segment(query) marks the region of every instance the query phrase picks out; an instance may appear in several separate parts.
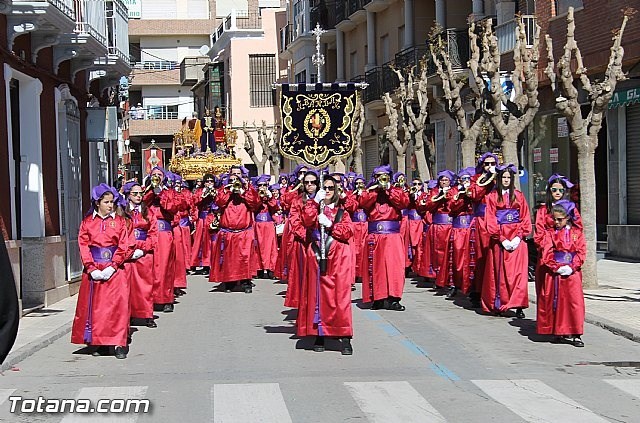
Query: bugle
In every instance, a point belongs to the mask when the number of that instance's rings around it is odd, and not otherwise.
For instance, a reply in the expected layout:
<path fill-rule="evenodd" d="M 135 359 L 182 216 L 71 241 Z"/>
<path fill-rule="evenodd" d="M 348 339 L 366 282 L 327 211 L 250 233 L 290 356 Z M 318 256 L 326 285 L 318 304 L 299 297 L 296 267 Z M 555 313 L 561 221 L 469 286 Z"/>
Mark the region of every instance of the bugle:
<path fill-rule="evenodd" d="M 448 190 L 446 191 L 443 189 L 441 189 L 439 193 L 439 194 L 432 196 L 431 201 L 433 202 L 437 202 L 442 200 L 445 199 Z"/>
<path fill-rule="evenodd" d="M 488 177 L 486 173 L 484 173 L 477 181 L 477 185 L 483 187 L 489 185 L 495 178 L 497 173 L 491 173 Z"/>

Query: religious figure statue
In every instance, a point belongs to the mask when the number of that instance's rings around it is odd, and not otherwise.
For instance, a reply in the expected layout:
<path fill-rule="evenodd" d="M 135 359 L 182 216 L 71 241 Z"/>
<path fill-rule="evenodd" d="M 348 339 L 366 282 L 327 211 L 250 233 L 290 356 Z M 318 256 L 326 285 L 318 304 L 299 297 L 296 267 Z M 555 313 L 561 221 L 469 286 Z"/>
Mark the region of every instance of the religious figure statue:
<path fill-rule="evenodd" d="M 201 149 L 202 152 L 211 152 L 216 151 L 216 144 L 214 138 L 214 131 L 215 127 L 214 120 L 213 116 L 211 116 L 211 111 L 207 108 L 205 111 L 204 115 L 200 120 L 200 124 L 202 132 L 200 137 Z"/>
<path fill-rule="evenodd" d="M 214 109 L 214 122 L 215 128 L 214 133 L 214 137 L 216 145 L 221 144 L 223 150 L 226 149 L 226 139 L 225 135 L 226 133 L 226 122 L 221 112 L 220 107 L 216 106 Z"/>

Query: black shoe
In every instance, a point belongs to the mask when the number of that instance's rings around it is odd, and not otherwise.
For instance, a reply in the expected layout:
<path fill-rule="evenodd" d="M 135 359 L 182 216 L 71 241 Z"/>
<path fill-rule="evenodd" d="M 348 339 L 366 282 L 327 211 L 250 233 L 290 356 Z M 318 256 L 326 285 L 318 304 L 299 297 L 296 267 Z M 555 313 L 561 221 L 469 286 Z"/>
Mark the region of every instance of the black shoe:
<path fill-rule="evenodd" d="M 352 346 L 350 342 L 350 338 L 342 338 L 342 343 L 341 354 L 344 355 L 351 355 L 353 354 L 353 350 Z"/>
<path fill-rule="evenodd" d="M 401 305 L 399 301 L 394 301 L 390 303 L 387 308 L 388 310 L 397 311 L 405 311 L 405 306 Z"/>
<path fill-rule="evenodd" d="M 104 356 L 109 354 L 109 347 L 107 346 L 96 346 L 94 350 L 91 353 L 91 355 L 96 357 L 100 356 Z"/>
<path fill-rule="evenodd" d="M 573 345 L 576 347 L 584 347 L 584 342 L 582 341 L 580 336 L 574 336 L 573 339 Z"/>
<path fill-rule="evenodd" d="M 118 359 L 126 359 L 127 357 L 127 353 L 125 347 L 120 346 L 116 346 L 115 349 L 115 357 Z"/>
<path fill-rule="evenodd" d="M 324 338 L 323 336 L 317 336 L 314 343 L 313 350 L 313 351 L 318 352 L 323 352 L 325 351 Z"/>
<path fill-rule="evenodd" d="M 386 305 L 387 300 L 386 299 L 384 300 L 374 300 L 371 306 L 371 310 L 377 310 L 387 308 Z"/>
<path fill-rule="evenodd" d="M 266 278 L 272 280 L 274 279 L 274 275 L 273 271 L 269 270 L 267 272 Z"/>
<path fill-rule="evenodd" d="M 455 297 L 457 293 L 457 289 L 455 286 L 451 286 L 448 290 L 446 296 L 447 299 L 451 299 Z"/>
<path fill-rule="evenodd" d="M 154 319 L 152 318 L 148 318 L 147 321 L 146 326 L 150 328 L 157 328 L 157 324 L 156 324 Z"/>
<path fill-rule="evenodd" d="M 355 291 L 356 289 L 356 288 L 355 284 L 351 286 L 351 291 Z"/>
<path fill-rule="evenodd" d="M 519 319 L 524 319 L 525 317 L 525 315 L 522 309 L 521 308 L 517 308 L 516 311 L 515 317 Z"/>
<path fill-rule="evenodd" d="M 173 304 L 165 304 L 163 308 L 163 312 L 166 313 L 170 313 L 174 311 L 174 307 Z"/>
<path fill-rule="evenodd" d="M 249 280 L 243 282 L 244 293 L 252 293 L 252 282 Z"/>

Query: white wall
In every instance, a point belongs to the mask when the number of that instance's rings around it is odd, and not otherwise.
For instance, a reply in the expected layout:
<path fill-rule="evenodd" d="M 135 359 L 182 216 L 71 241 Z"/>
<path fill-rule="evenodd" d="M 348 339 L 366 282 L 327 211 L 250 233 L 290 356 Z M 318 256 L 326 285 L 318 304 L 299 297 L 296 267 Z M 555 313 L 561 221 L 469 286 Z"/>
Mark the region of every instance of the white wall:
<path fill-rule="evenodd" d="M 248 0 L 216 0 L 216 13 L 217 17 L 225 17 L 230 14 L 232 9 L 241 10 L 248 10 Z"/>
<path fill-rule="evenodd" d="M 142 19 L 209 19 L 208 0 L 141 0 L 142 6 Z"/>

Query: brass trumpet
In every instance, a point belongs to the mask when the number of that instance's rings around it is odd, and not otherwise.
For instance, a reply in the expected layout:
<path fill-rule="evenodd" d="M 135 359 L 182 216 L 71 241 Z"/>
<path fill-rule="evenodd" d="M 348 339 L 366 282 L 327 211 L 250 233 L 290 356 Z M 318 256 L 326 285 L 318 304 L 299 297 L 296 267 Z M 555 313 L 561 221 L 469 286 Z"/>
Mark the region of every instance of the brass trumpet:
<path fill-rule="evenodd" d="M 258 190 L 258 195 L 262 198 L 266 197 L 267 195 L 267 187 L 263 186 L 260 186 Z"/>
<path fill-rule="evenodd" d="M 225 188 L 229 189 L 233 192 L 236 193 L 240 191 L 241 188 L 242 190 L 243 185 L 241 181 L 238 179 L 234 179 L 232 183 L 226 185 Z"/>
<path fill-rule="evenodd" d="M 409 189 L 409 193 L 412 194 L 412 195 L 417 193 L 419 188 L 420 187 L 415 186 L 411 186 Z"/>
<path fill-rule="evenodd" d="M 496 173 L 492 173 L 487 178 L 487 174 L 485 173 L 478 179 L 477 184 L 479 186 L 483 187 L 489 185 L 495 179 L 497 172 Z"/>
<path fill-rule="evenodd" d="M 154 190 L 154 191 L 159 187 L 162 182 L 162 177 L 156 173 L 157 174 L 152 174 L 150 178 L 150 182 L 149 186 L 146 187 L 145 192 L 145 193 L 150 190 Z"/>
<path fill-rule="evenodd" d="M 202 194 L 202 198 L 204 198 L 210 195 L 215 196 L 217 192 L 214 187 L 205 187 L 203 190 Z"/>
<path fill-rule="evenodd" d="M 398 178 L 397 182 L 394 185 L 397 187 L 404 187 L 406 183 L 406 180 L 404 176 L 400 175 Z"/>
<path fill-rule="evenodd" d="M 377 183 L 368 188 L 368 192 L 369 191 L 375 190 L 382 187 L 386 187 L 389 184 L 390 180 L 390 176 L 387 174 L 381 174 L 376 177 Z"/>

